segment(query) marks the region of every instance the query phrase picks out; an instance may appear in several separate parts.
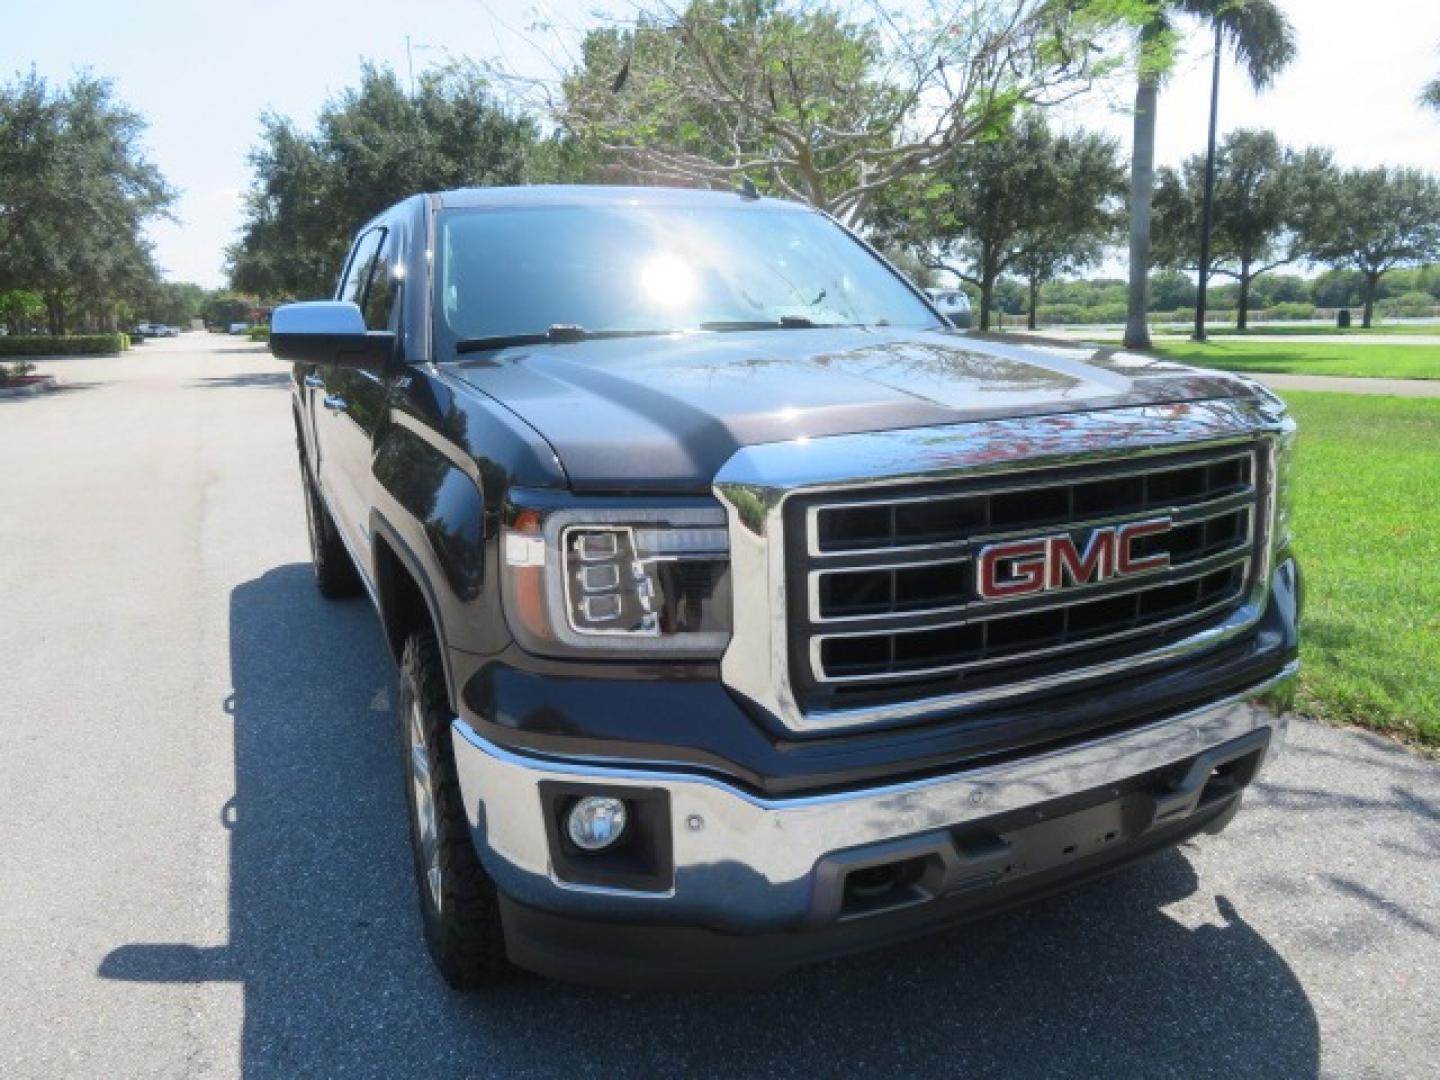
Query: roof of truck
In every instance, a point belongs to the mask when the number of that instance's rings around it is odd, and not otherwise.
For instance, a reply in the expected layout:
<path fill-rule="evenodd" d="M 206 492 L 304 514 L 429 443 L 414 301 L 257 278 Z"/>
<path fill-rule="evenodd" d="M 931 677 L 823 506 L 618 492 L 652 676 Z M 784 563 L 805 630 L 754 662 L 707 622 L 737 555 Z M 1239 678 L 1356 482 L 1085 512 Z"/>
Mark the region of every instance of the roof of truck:
<path fill-rule="evenodd" d="M 556 205 L 639 205 L 712 206 L 740 204 L 755 208 L 790 210 L 806 208 L 802 204 L 768 197 L 748 198 L 737 192 L 665 187 L 581 185 L 529 185 L 506 187 L 471 188 L 432 193 L 431 198 L 440 208 L 467 208 Z"/>

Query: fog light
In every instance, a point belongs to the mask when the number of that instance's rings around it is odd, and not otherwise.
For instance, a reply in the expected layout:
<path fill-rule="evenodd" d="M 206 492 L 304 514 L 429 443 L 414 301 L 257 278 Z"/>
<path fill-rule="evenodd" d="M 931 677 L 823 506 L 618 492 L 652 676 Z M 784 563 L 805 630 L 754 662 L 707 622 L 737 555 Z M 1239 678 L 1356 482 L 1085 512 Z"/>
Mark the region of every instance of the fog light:
<path fill-rule="evenodd" d="M 598 796 L 586 796 L 577 801 L 568 813 L 567 828 L 569 837 L 576 846 L 587 851 L 599 851 L 614 844 L 624 832 L 627 822 L 627 813 L 624 801 L 612 797 Z"/>

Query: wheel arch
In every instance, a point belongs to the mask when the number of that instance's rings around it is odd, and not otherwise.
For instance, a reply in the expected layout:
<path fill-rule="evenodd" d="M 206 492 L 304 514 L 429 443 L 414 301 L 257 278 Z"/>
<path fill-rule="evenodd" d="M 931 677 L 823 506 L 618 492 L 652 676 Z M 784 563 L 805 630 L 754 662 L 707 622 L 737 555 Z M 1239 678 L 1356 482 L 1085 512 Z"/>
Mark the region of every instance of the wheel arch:
<path fill-rule="evenodd" d="M 407 638 L 417 630 L 428 626 L 434 633 L 439 644 L 448 698 L 453 710 L 457 698 L 448 646 L 439 606 L 419 561 L 389 524 L 376 514 L 372 522 L 372 557 L 377 604 L 388 647 L 394 660 L 399 663 Z"/>

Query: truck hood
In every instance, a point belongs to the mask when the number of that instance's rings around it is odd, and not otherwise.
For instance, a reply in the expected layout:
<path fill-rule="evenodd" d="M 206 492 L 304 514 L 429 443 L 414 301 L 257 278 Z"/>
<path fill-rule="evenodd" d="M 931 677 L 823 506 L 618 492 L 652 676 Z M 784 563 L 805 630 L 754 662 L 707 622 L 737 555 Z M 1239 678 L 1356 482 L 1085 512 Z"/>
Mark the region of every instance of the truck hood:
<path fill-rule="evenodd" d="M 515 412 L 549 442 L 577 492 L 704 491 L 725 460 L 743 445 L 988 419 L 1249 395 L 1253 385 L 1243 379 L 1106 348 L 1065 341 L 932 330 L 840 328 L 670 335 L 519 347 L 444 366 L 446 371 Z"/>

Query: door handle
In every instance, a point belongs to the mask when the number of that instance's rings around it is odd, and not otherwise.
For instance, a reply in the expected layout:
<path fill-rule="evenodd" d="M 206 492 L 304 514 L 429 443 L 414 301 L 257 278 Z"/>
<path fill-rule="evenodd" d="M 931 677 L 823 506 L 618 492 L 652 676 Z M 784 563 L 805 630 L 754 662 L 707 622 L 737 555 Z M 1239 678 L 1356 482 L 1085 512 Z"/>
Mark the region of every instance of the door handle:
<path fill-rule="evenodd" d="M 348 407 L 348 403 L 341 397 L 337 395 L 326 395 L 323 400 L 324 407 L 329 410 L 336 412 L 345 411 Z"/>
<path fill-rule="evenodd" d="M 309 374 L 304 377 L 303 384 L 306 388 L 315 389 L 323 389 L 325 385 L 323 377 L 316 374 Z"/>

